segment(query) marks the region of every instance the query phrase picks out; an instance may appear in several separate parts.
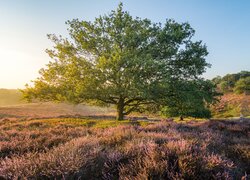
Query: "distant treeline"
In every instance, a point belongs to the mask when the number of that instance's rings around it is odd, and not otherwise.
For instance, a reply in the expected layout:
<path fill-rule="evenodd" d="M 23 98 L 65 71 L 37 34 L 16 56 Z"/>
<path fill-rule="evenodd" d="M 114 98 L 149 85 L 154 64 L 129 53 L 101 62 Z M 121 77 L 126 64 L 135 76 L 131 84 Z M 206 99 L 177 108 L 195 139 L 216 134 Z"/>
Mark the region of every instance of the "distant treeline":
<path fill-rule="evenodd" d="M 234 74 L 228 74 L 223 77 L 219 76 L 216 77 L 211 80 L 217 85 L 217 86 L 220 92 L 225 93 L 227 93 L 232 92 L 237 94 L 241 94 L 245 93 L 246 94 L 250 94 L 250 71 L 241 71 L 241 72 Z"/>
<path fill-rule="evenodd" d="M 24 103 L 24 100 L 22 100 L 22 94 L 19 90 L 15 89 L 0 89 L 0 106 L 14 105 Z"/>

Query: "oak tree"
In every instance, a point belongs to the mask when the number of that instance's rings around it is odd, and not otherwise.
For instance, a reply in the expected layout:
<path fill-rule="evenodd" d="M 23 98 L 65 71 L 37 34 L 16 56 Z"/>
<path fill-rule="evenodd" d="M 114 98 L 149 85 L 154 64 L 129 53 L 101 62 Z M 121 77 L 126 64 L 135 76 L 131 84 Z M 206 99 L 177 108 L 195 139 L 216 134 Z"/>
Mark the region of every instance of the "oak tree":
<path fill-rule="evenodd" d="M 123 6 L 121 2 L 117 9 L 108 14 L 96 18 L 93 22 L 75 19 L 67 22 L 70 38 L 68 39 L 61 36 L 51 35 L 48 36 L 54 44 L 54 48 L 46 51 L 52 59 L 46 67 L 40 70 L 40 77 L 33 81 L 34 85 L 27 85 L 23 91 L 24 95 L 27 99 L 34 99 L 60 101 L 67 101 L 75 103 L 81 103 L 91 101 L 101 102 L 107 104 L 114 104 L 117 109 L 117 119 L 122 120 L 124 116 L 134 111 L 139 111 L 141 107 L 149 104 L 164 103 L 168 104 L 163 99 L 175 96 L 171 91 L 171 87 L 177 82 L 185 82 L 201 80 L 200 76 L 205 72 L 206 68 L 210 66 L 205 59 L 208 53 L 205 45 L 200 41 L 193 41 L 192 38 L 195 32 L 188 23 L 178 23 L 173 20 L 167 20 L 164 24 L 151 22 L 149 19 L 133 18 L 128 12 L 123 10 Z"/>

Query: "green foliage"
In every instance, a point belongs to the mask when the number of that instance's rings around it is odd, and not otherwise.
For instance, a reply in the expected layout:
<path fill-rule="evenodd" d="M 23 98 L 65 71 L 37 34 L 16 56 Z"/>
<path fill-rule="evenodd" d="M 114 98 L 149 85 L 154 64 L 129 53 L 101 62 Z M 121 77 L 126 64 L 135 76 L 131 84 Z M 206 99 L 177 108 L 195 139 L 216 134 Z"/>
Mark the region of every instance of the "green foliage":
<path fill-rule="evenodd" d="M 224 111 L 219 114 L 216 115 L 215 113 L 215 117 L 221 117 L 225 118 L 234 117 L 239 117 L 241 113 L 241 108 L 239 106 L 231 105 L 233 104 L 229 104 L 225 107 Z"/>
<path fill-rule="evenodd" d="M 222 77 L 220 76 L 217 76 L 211 80 L 216 84 L 216 85 L 220 83 L 222 81 Z"/>
<path fill-rule="evenodd" d="M 209 110 L 209 105 L 217 101 L 216 97 L 221 94 L 216 92 L 216 87 L 211 81 L 207 80 L 206 81 L 202 80 L 192 80 L 194 81 L 175 82 L 174 86 L 173 84 L 172 96 L 166 98 L 166 104 L 168 104 L 168 107 L 163 107 L 162 111 L 164 115 L 177 117 L 175 116 L 186 116 L 200 118 L 210 118 L 211 114 Z"/>
<path fill-rule="evenodd" d="M 230 92 L 230 90 L 231 90 L 229 85 L 228 85 L 227 81 L 221 81 L 218 86 L 219 86 L 219 88 L 222 92 L 227 93 L 225 92 Z"/>
<path fill-rule="evenodd" d="M 250 75 L 249 77 L 243 78 L 238 81 L 237 82 L 234 89 L 234 92 L 238 94 L 243 94 L 241 93 L 249 94 L 250 92 Z"/>
<path fill-rule="evenodd" d="M 208 53 L 206 47 L 201 41 L 193 42 L 192 39 L 194 31 L 187 22 L 180 24 L 172 20 L 167 20 L 163 25 L 159 23 L 153 23 L 148 19 L 134 18 L 127 12 L 122 9 L 123 5 L 120 3 L 117 9 L 109 14 L 96 18 L 93 22 L 83 21 L 76 19 L 67 22 L 70 36 L 70 40 L 50 34 L 49 37 L 55 45 L 52 50 L 46 51 L 53 60 L 48 64 L 46 68 L 40 70 L 41 77 L 34 81 L 34 86 L 27 86 L 23 93 L 25 97 L 30 100 L 36 98 L 41 100 L 66 101 L 77 103 L 89 101 L 99 101 L 106 104 L 115 104 L 117 108 L 117 119 L 123 119 L 123 116 L 135 111 L 140 111 L 145 105 L 152 104 L 162 104 L 169 106 L 164 99 L 172 97 L 173 93 L 168 93 L 176 82 L 188 82 L 203 81 L 200 77 L 210 65 L 204 60 Z"/>
<path fill-rule="evenodd" d="M 241 72 L 234 74 L 228 74 L 223 77 L 218 76 L 211 80 L 215 83 L 216 83 L 220 91 L 224 93 L 233 92 L 240 93 L 235 91 L 235 90 L 237 82 L 245 78 L 250 77 L 250 72 L 248 71 L 241 71 Z"/>

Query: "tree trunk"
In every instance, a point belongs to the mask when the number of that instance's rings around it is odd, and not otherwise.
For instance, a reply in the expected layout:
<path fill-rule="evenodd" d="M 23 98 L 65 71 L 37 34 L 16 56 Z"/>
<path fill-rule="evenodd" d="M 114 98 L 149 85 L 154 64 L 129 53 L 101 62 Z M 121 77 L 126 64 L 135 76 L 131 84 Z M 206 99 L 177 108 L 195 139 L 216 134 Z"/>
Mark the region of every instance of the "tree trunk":
<path fill-rule="evenodd" d="M 122 98 L 120 98 L 117 105 L 117 115 L 116 119 L 119 120 L 123 120 L 124 118 L 124 99 Z"/>

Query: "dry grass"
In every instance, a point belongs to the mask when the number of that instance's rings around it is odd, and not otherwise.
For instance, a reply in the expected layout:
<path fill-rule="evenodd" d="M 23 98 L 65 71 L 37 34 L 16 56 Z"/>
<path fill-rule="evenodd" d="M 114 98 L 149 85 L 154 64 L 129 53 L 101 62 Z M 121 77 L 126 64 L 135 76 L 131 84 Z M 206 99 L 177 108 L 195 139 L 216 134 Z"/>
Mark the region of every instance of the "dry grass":
<path fill-rule="evenodd" d="M 250 122 L 219 121 L 211 121 L 182 123 L 168 122 L 158 122 L 149 124 L 143 123 L 130 123 L 129 121 L 119 122 L 112 120 L 99 120 L 77 119 L 69 118 L 65 119 L 15 120 L 5 120 L 0 121 L 0 177 L 7 179 L 15 179 L 19 178 L 24 179 L 99 179 L 239 179 L 246 175 L 250 176 Z"/>

